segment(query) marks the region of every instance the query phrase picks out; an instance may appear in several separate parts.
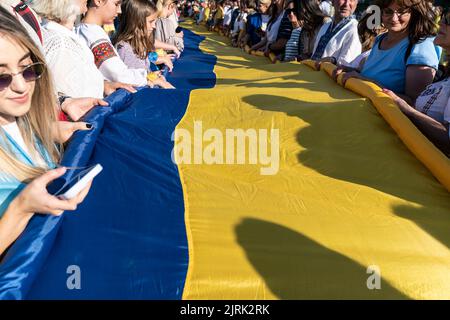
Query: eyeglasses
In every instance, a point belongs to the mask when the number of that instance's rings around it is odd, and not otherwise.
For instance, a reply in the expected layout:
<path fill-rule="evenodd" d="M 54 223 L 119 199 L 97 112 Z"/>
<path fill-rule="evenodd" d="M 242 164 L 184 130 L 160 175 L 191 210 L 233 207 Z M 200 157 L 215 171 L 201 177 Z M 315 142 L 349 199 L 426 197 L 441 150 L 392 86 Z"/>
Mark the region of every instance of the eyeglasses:
<path fill-rule="evenodd" d="M 410 8 L 405 8 L 397 10 L 393 10 L 389 8 L 384 8 L 382 11 L 383 15 L 384 15 L 387 17 L 393 17 L 395 13 L 399 18 L 411 12 Z"/>
<path fill-rule="evenodd" d="M 45 71 L 46 67 L 44 63 L 38 62 L 26 66 L 22 71 L 13 74 L 13 73 L 7 74 L 9 73 L 0 74 L 0 91 L 1 91 L 7 88 L 11 85 L 14 76 L 21 74 L 26 82 L 30 82 L 35 81 L 41 77 Z"/>

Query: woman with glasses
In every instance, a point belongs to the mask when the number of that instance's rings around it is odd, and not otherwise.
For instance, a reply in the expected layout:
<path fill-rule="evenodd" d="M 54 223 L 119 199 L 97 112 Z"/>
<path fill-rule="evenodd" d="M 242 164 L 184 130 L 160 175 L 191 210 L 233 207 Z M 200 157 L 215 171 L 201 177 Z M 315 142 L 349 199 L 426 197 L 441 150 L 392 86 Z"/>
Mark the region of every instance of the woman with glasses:
<path fill-rule="evenodd" d="M 437 29 L 435 15 L 429 0 L 377 0 L 376 4 L 381 8 L 382 24 L 388 31 L 377 37 L 370 54 L 363 66 L 361 73 L 356 71 L 345 73 L 343 82 L 353 77 L 375 82 L 382 87 L 392 90 L 412 104 L 421 92 L 432 82 L 438 68 L 441 49 L 433 44 L 434 37 Z"/>
<path fill-rule="evenodd" d="M 384 92 L 391 96 L 398 105 L 402 112 L 409 117 L 414 124 L 439 148 L 448 156 L 450 156 L 449 124 L 450 120 L 450 68 L 447 66 L 443 80 L 430 85 L 423 91 L 419 95 L 415 102 L 414 107 L 401 98 L 390 90 L 384 90 Z M 440 21 L 440 27 L 439 32 L 434 42 L 435 44 L 441 46 L 449 55 L 450 51 L 450 12 L 445 12 Z"/>
<path fill-rule="evenodd" d="M 43 55 L 17 19 L 0 6 L 0 256 L 22 232 L 34 213 L 41 213 L 59 215 L 66 210 L 75 210 L 78 204 L 82 202 L 89 189 L 89 185 L 73 200 L 61 200 L 47 192 L 47 184 L 64 174 L 65 168 L 55 169 L 61 158 L 61 144 L 65 141 L 60 126 L 63 122 L 56 121 L 57 113 L 56 101 L 49 74 L 46 70 Z M 89 130 L 91 125 L 79 122 L 76 129 Z"/>

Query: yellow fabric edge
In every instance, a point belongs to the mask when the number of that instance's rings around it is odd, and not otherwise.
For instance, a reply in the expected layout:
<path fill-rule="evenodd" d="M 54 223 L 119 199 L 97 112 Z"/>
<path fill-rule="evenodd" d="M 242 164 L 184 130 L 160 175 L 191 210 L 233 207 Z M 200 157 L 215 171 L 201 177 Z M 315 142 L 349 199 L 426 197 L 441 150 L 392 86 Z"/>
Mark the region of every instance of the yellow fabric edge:
<path fill-rule="evenodd" d="M 450 160 L 421 133 L 414 125 L 400 110 L 393 100 L 381 91 L 380 87 L 372 83 L 356 79 L 351 79 L 347 81 L 345 88 L 370 99 L 377 110 L 383 117 L 397 134 L 403 142 L 408 148 L 431 172 L 442 184 L 450 193 Z"/>
<path fill-rule="evenodd" d="M 305 60 L 301 61 L 301 64 L 305 65 L 313 69 L 313 70 L 317 70 L 315 66 L 315 61 L 311 60 L 307 59 L 309 60 Z"/>
<path fill-rule="evenodd" d="M 396 133 L 402 141 L 418 160 L 422 162 L 440 183 L 450 192 L 450 160 L 421 133 L 414 125 L 400 110 L 395 103 L 392 98 L 383 93 L 380 87 L 373 83 L 354 78 L 347 81 L 345 88 L 371 100 L 372 103 L 376 109 Z M 327 73 L 330 77 L 336 66 L 330 63 L 322 63 L 321 70 Z M 314 60 L 306 60 L 301 63 L 316 70 Z"/>
<path fill-rule="evenodd" d="M 188 253 L 188 264 L 184 288 L 183 286 L 182 300 L 185 300 L 190 293 L 190 286 L 185 285 L 192 276 L 194 261 L 194 253 L 193 238 L 192 231 L 190 223 L 190 212 L 187 191 L 187 184 L 186 186 L 184 175 L 179 164 L 177 162 L 177 166 L 183 193 L 185 226 L 186 230 Z M 176 131 L 179 124 L 183 123 L 183 122 L 187 116 L 191 101 L 192 92 L 196 90 L 191 90 L 187 104 L 186 110 L 183 116 L 178 123 L 175 129 Z M 175 147 L 176 140 L 174 141 L 174 149 Z M 213 72 L 215 74 L 215 66 Z"/>

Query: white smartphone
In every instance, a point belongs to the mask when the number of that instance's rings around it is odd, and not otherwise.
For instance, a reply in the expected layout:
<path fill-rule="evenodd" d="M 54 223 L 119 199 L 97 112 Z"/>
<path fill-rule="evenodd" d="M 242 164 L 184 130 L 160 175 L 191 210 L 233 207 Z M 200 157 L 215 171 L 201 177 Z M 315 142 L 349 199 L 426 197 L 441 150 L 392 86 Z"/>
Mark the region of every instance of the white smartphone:
<path fill-rule="evenodd" d="M 71 187 L 60 195 L 58 197 L 65 200 L 69 200 L 72 199 L 78 195 L 88 184 L 91 181 L 103 170 L 103 167 L 99 164 L 97 164 L 87 172 Z"/>

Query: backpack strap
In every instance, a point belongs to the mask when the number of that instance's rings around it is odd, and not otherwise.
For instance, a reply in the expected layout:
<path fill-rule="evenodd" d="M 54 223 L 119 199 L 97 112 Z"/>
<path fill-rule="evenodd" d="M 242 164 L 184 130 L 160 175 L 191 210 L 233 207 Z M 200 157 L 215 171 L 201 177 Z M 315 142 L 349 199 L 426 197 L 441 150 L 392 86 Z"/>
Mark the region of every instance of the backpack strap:
<path fill-rule="evenodd" d="M 42 45 L 43 39 L 41 31 L 40 25 L 36 18 L 30 9 L 26 4 L 21 1 L 18 5 L 14 7 L 15 12 L 16 12 L 31 26 L 38 36 Z"/>

